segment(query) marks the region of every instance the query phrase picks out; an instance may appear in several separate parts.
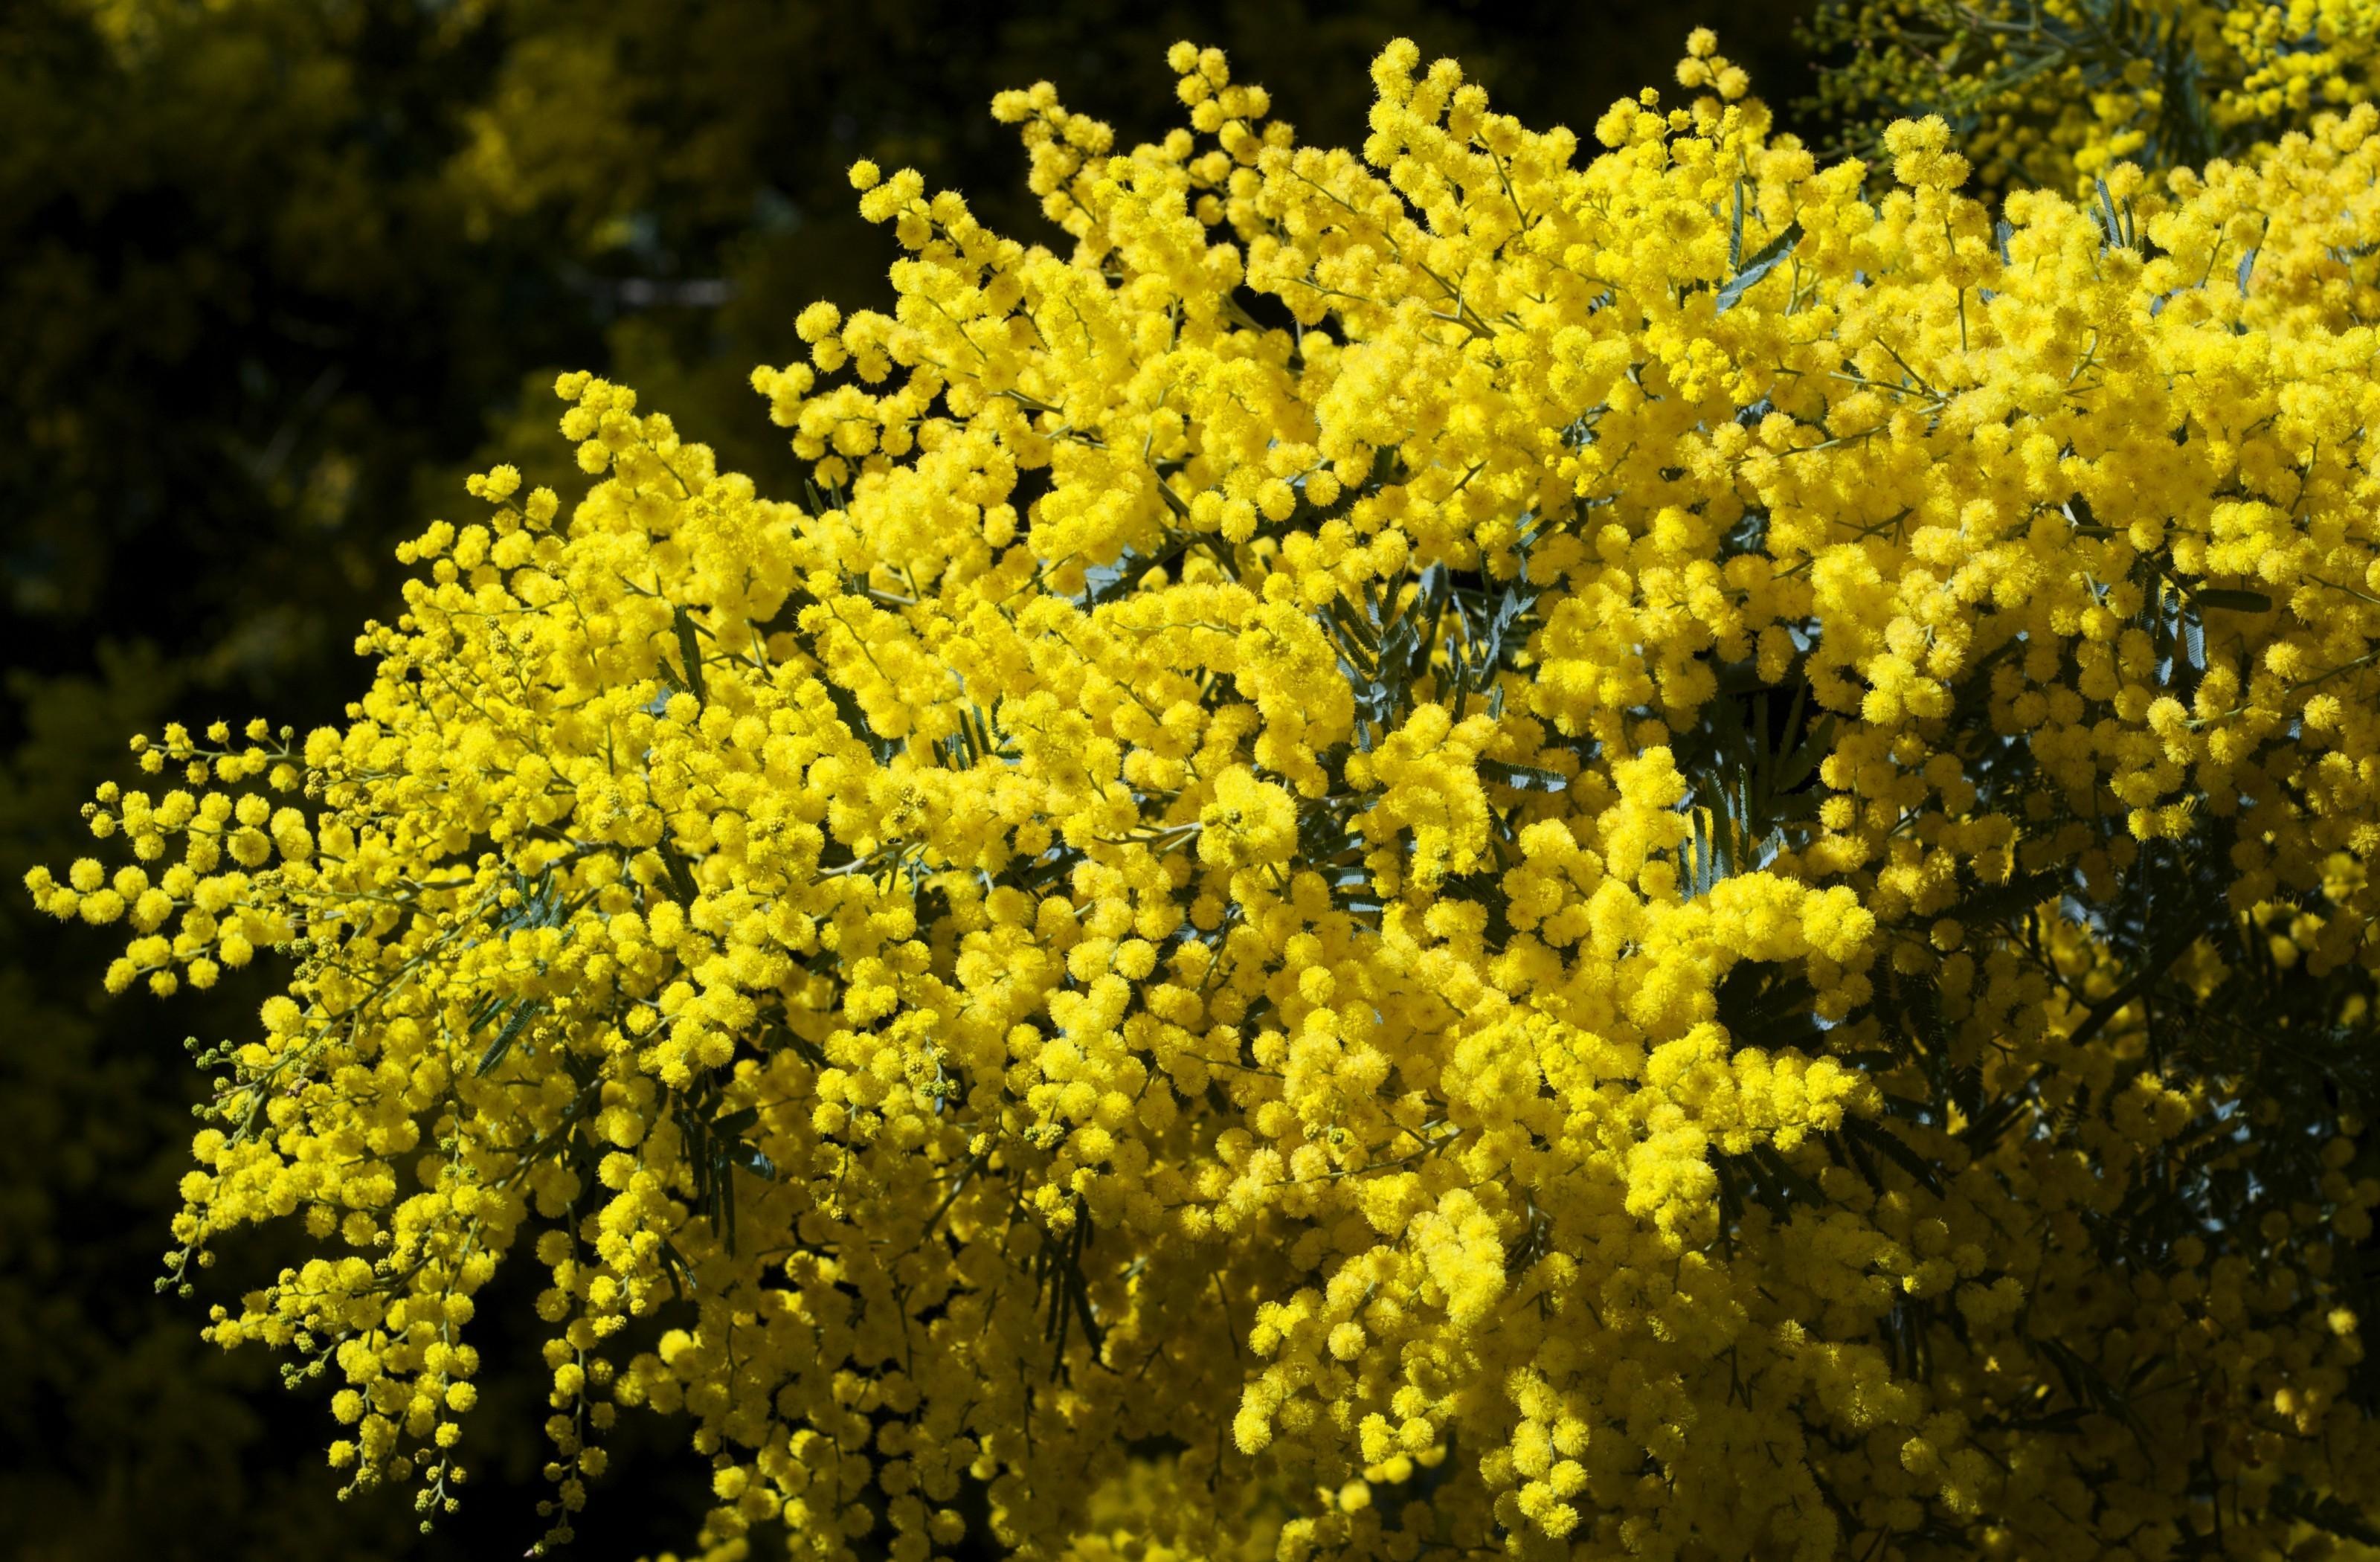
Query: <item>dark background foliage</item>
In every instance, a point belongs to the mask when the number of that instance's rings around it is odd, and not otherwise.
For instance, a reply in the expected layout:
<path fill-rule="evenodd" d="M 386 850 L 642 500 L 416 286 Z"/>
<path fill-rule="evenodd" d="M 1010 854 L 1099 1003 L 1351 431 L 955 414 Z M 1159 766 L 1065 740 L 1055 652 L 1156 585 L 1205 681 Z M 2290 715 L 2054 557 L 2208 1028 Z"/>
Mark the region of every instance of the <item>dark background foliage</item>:
<path fill-rule="evenodd" d="M 562 367 L 611 373 L 779 493 L 798 493 L 790 454 L 744 380 L 753 363 L 795 356 L 791 316 L 811 299 L 885 302 L 889 239 L 858 221 L 843 172 L 856 156 L 915 166 L 1012 235 L 1054 238 L 1023 187 L 1023 154 L 986 110 L 994 91 L 1046 78 L 1130 141 L 1160 133 L 1177 115 L 1162 52 L 1179 36 L 1222 46 L 1311 141 L 1353 145 L 1363 134 L 1369 57 L 1394 34 L 1451 55 L 1530 123 L 1587 126 L 1614 98 L 1669 80 L 1688 25 L 1708 22 L 1773 104 L 1810 89 L 1791 33 L 1808 4 L 1532 3 L 1086 0 L 1018 7 L 888 0 L 0 0 L 0 566 L 9 657 L 0 724 L 0 1558 L 514 1556 L 535 1533 L 542 1409 L 528 1387 L 490 1392 L 472 1425 L 477 1478 L 462 1511 L 421 1541 L 401 1494 L 338 1505 L 322 1385 L 287 1396 L 261 1354 L 222 1355 L 196 1339 L 207 1300 L 282 1263 L 287 1241 L 265 1233 L 184 1300 L 152 1289 L 203 1078 L 176 1043 L 240 1034 L 273 973 L 171 1001 L 100 995 L 108 937 L 41 921 L 13 886 L 28 866 L 82 853 L 78 810 L 96 779 L 130 774 L 125 738 L 168 719 L 329 721 L 365 677 L 348 652 L 357 627 L 396 603 L 392 544 L 458 502 L 463 473 L 507 458 L 533 473 L 566 460 L 548 385 Z M 639 1556 L 690 1536 L 704 1474 L 674 1424 L 628 1416 L 577 1553 L 590 1562 Z M 534 1348 L 501 1324 L 528 1296 L 482 1310 L 491 1361 Z"/>

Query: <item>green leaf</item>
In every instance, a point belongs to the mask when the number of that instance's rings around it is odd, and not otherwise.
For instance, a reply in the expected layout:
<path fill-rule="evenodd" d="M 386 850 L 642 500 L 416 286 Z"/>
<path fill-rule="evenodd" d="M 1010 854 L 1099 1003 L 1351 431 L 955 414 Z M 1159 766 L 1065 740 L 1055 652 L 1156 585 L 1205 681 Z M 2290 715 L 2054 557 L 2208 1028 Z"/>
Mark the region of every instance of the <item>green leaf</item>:
<path fill-rule="evenodd" d="M 2063 888 L 2064 876 L 2053 870 L 2018 875 L 2005 884 L 1984 885 L 1939 914 L 1965 924 L 1984 925 L 1995 923 L 2031 909 L 2045 899 L 2055 896 Z"/>
<path fill-rule="evenodd" d="M 1559 772 L 1542 767 L 1488 759 L 1478 762 L 1478 771 L 1484 778 L 1519 790 L 1558 793 L 1566 789 L 1570 779 Z"/>
<path fill-rule="evenodd" d="M 1761 869 L 1815 828 L 1821 792 L 1809 787 L 1834 742 L 1833 718 L 1825 715 L 1812 722 L 1808 687 L 1796 678 L 1780 723 L 1771 720 L 1782 688 L 1762 682 L 1753 663 L 1717 664 L 1718 696 L 1704 704 L 1698 722 L 1673 743 L 1679 766 L 1690 783 L 1680 808 L 1688 815 L 1688 838 L 1677 854 L 1682 889 L 1691 897 L 1704 895 L 1726 877 Z"/>
<path fill-rule="evenodd" d="M 1714 312 L 1724 313 L 1742 299 L 1745 293 L 1788 258 L 1804 234 L 1797 220 L 1791 223 L 1753 255 L 1738 273 L 1717 292 Z"/>
<path fill-rule="evenodd" d="M 1812 1010 L 1815 993 L 1807 981 L 1767 961 L 1740 960 L 1714 991 L 1714 1018 L 1726 1031 L 1734 1050 L 1755 1046 L 1770 1052 L 1790 1047 L 1814 1052 L 1824 1044 Z"/>
<path fill-rule="evenodd" d="M 1900 1055 L 1883 1049 L 1847 1050 L 1833 1054 L 1839 1063 L 1872 1073 L 1887 1072 L 1900 1066 L 1905 1060 Z"/>
<path fill-rule="evenodd" d="M 1846 1116 L 1840 1129 L 1846 1142 L 1883 1154 L 1935 1196 L 1940 1197 L 1945 1190 L 1937 1167 L 1911 1148 L 1885 1125 Z"/>
<path fill-rule="evenodd" d="M 1755 1170 L 1755 1178 L 1765 1190 L 1767 1202 L 1782 1215 L 1787 1215 L 1794 1206 L 1823 1208 L 1827 1202 L 1821 1189 L 1791 1165 L 1771 1144 L 1755 1144 L 1741 1160 Z"/>
<path fill-rule="evenodd" d="M 503 1061 L 529 1023 L 546 1009 L 544 1000 L 520 1002 L 483 1055 L 475 1071 L 475 1077 L 484 1077 Z"/>
<path fill-rule="evenodd" d="M 888 760 L 900 747 L 894 741 L 879 737 L 868 721 L 855 695 L 831 677 L 821 665 L 817 679 L 827 692 L 838 717 L 854 736 L 868 746 L 880 763 Z"/>
<path fill-rule="evenodd" d="M 694 695 L 699 704 L 708 702 L 697 628 L 689 610 L 682 604 L 674 607 L 674 617 L 677 641 L 680 649 L 686 689 Z"/>
<path fill-rule="evenodd" d="M 2244 590 L 2209 588 L 2200 590 L 2193 594 L 2192 601 L 2198 607 L 2239 612 L 2260 613 L 2272 611 L 2275 605 L 2273 598 L 2265 592 Z"/>
<path fill-rule="evenodd" d="M 722 1146 L 721 1153 L 726 1163 L 763 1180 L 773 1181 L 777 1176 L 777 1169 L 772 1160 L 756 1146 L 740 1141 L 735 1141 Z"/>
<path fill-rule="evenodd" d="M 1500 949 L 1513 934 L 1509 918 L 1510 897 L 1502 887 L 1502 873 L 1492 868 L 1463 875 L 1451 876 L 1444 881 L 1440 892 L 1443 898 L 1467 900 L 1482 905 L 1488 913 L 1483 935 L 1489 949 Z"/>
<path fill-rule="evenodd" d="M 2104 178 L 2095 178 L 2094 182 L 2100 205 L 2098 215 L 2105 233 L 2105 246 L 2111 249 L 2131 247 L 2133 239 Z"/>
<path fill-rule="evenodd" d="M 690 909 L 698 891 L 689 866 L 672 842 L 665 836 L 657 848 L 668 874 L 673 897 L 682 907 Z"/>
<path fill-rule="evenodd" d="M 1971 1114 L 1961 1136 L 1965 1141 L 1973 1156 L 1979 1159 L 1991 1154 L 2007 1134 L 2021 1119 L 2025 1103 L 2021 1096 L 2008 1094 L 1997 1098 L 1978 1112 Z"/>
<path fill-rule="evenodd" d="M 659 1254 L 664 1271 L 671 1283 L 674 1300 L 684 1300 L 687 1293 L 698 1290 L 691 1266 L 669 1239 L 662 1238 Z"/>

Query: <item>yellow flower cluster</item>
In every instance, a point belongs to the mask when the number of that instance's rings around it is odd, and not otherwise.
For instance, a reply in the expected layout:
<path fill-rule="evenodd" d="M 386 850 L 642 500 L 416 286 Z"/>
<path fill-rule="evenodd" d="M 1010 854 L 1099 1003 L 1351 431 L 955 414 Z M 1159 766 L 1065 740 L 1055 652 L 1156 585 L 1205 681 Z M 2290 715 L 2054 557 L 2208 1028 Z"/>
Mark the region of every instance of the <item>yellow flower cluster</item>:
<path fill-rule="evenodd" d="M 1360 152 L 1305 147 L 1213 50 L 1172 52 L 1188 125 L 1127 152 L 1045 86 L 1001 98 L 1071 254 L 999 238 L 912 173 L 854 168 L 863 210 L 899 241 L 893 311 L 806 311 L 807 360 L 754 375 L 816 477 L 805 506 L 765 499 L 621 386 L 573 373 L 557 385 L 589 487 L 570 507 L 502 467 L 472 483 L 485 513 L 410 543 L 404 616 L 358 641 L 378 673 L 342 729 L 166 734 L 140 755 L 169 792 L 101 791 L 91 823 L 132 860 L 31 878 L 48 910 L 133 931 L 109 985 L 203 983 L 270 946 L 296 960 L 254 1037 L 228 1044 L 176 1230 L 181 1274 L 242 1224 L 298 1216 L 322 1254 L 213 1314 L 212 1338 L 277 1347 L 335 1384 L 334 1464 L 450 1503 L 478 1375 L 474 1303 L 503 1262 L 543 1268 L 556 1539 L 567 1537 L 622 1407 L 685 1416 L 715 1473 L 706 1556 L 947 1553 L 969 1531 L 1029 1556 L 1679 1557 L 2269 1556 L 2370 1522 L 2380 1463 L 2358 1313 L 2374 1204 L 2352 1069 L 2308 1113 L 2280 1077 L 2339 1036 L 2368 1048 L 2380 830 L 2380 116 L 2366 108 L 2158 190 L 2118 169 L 2101 207 L 2026 192 L 1996 228 L 1939 121 L 1895 127 L 1888 195 L 1785 138 L 1700 35 L 1682 106 L 1623 100 L 1580 139 L 1500 116 L 1455 65 L 1390 44 Z M 2260 1024 L 2217 1026 L 2255 982 Z"/>
<path fill-rule="evenodd" d="M 1971 149 L 1991 184 L 2040 184 L 2088 192 L 2094 180 L 2127 160 L 2166 166 L 2269 143 L 2319 112 L 2347 109 L 2373 99 L 2380 67 L 2380 6 L 2370 0 L 1831 0 L 1820 31 L 1852 43 L 1854 55 L 1819 94 L 1835 104 L 1935 102 L 1973 126 Z"/>

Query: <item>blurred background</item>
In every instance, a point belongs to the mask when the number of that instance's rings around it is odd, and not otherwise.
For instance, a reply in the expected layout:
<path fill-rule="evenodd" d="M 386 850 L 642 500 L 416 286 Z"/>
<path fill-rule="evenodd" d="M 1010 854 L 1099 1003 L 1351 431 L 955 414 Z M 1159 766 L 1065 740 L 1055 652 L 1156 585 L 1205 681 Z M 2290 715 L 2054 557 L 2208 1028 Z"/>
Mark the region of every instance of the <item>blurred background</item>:
<path fill-rule="evenodd" d="M 1460 59 L 1506 111 L 1585 130 L 1613 99 L 1670 79 L 1689 26 L 1707 23 L 1772 104 L 1791 104 L 1813 86 L 1793 36 L 1810 0 L 1711 0 L 1689 11 L 1644 0 L 1131 3 L 1091 0 L 1012 6 L 884 0 L 0 0 L 0 561 L 8 663 L 0 695 L 0 1559 L 516 1557 L 538 1532 L 542 1405 L 491 1390 L 471 1428 L 475 1480 L 462 1511 L 422 1540 L 405 1495 L 337 1503 L 323 1385 L 284 1393 L 271 1358 L 217 1352 L 196 1338 L 209 1298 L 158 1297 L 152 1287 L 203 1081 L 179 1043 L 239 1034 L 268 991 L 266 963 L 206 995 L 103 1001 L 105 935 L 38 919 L 16 885 L 28 866 L 86 852 L 78 810 L 99 779 L 130 776 L 126 738 L 171 719 L 322 723 L 363 686 L 353 634 L 397 604 L 393 544 L 460 504 L 464 474 L 508 459 L 534 478 L 569 468 L 550 384 L 566 367 L 618 377 L 771 492 L 798 494 L 793 460 L 746 375 L 797 355 L 791 318 L 812 299 L 889 307 L 890 237 L 858 221 L 844 171 L 858 156 L 916 168 L 1016 238 L 1060 240 L 1024 189 L 1024 155 L 987 109 L 995 90 L 1050 79 L 1069 106 L 1108 118 L 1127 146 L 1175 122 L 1165 47 L 1178 37 L 1222 46 L 1309 142 L 1354 145 L 1364 133 L 1369 58 L 1393 35 Z M 588 1562 L 645 1556 L 689 1538 L 708 1483 L 676 1426 L 628 1417 L 575 1554 Z M 220 1296 L 287 1252 L 268 1232 L 205 1277 Z M 534 1348 L 496 1331 L 520 1299 L 482 1307 L 488 1357 Z"/>

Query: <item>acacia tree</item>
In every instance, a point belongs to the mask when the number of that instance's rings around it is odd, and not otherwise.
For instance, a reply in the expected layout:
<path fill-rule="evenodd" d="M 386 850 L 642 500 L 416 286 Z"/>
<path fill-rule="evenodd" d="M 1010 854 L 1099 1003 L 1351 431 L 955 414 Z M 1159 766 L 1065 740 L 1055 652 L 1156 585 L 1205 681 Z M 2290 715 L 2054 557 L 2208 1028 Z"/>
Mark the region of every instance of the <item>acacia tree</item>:
<path fill-rule="evenodd" d="M 190 1287 L 236 1227 L 294 1219 L 317 1252 L 212 1313 L 211 1338 L 278 1347 L 333 1388 L 334 1465 L 450 1507 L 481 1381 L 476 1313 L 500 1269 L 540 1269 L 553 1542 L 569 1538 L 623 1411 L 684 1416 L 714 1472 L 710 1556 L 769 1534 L 818 1557 L 951 1551 L 1593 1555 L 2159 1555 L 2366 1537 L 2380 1474 L 2361 1332 L 2375 1178 L 2361 1140 L 2370 1069 L 2375 554 L 2367 309 L 2380 116 L 2363 106 L 2238 162 L 1979 204 L 1940 119 L 1889 127 L 1890 189 L 1780 134 L 1706 32 L 1678 70 L 1686 103 L 1622 99 L 1580 140 L 1498 114 L 1455 65 L 1390 44 L 1361 153 L 1305 147 L 1214 50 L 1172 50 L 1187 126 L 1130 151 L 1045 86 L 999 98 L 1070 252 L 1002 238 L 912 172 L 853 166 L 862 215 L 893 231 L 892 311 L 806 310 L 807 361 L 754 373 L 808 479 L 773 499 L 611 380 L 564 374 L 572 500 L 501 465 L 469 484 L 482 509 L 408 543 L 404 616 L 360 639 L 377 671 L 343 726 L 167 728 L 136 746 L 160 790 L 102 787 L 90 823 L 118 855 L 30 881 L 46 911 L 131 930 L 109 987 L 206 988 L 273 949 L 296 962 L 255 1031 L 202 1052 L 218 1080 L 169 1268 Z"/>
<path fill-rule="evenodd" d="M 812 297 L 889 306 L 883 254 L 849 202 L 843 167 L 866 153 L 991 195 L 984 214 L 1009 231 L 1046 234 L 1009 134 L 982 113 L 994 89 L 1053 67 L 1122 111 L 1153 80 L 1187 15 L 1088 0 L 1016 9 L 902 0 L 853 8 L 771 0 L 567 6 L 539 0 L 15 0 L 0 17 L 0 400 L 21 447 L 0 470 L 8 674 L 0 711 L 0 875 L 78 853 L 75 806 L 102 775 L 132 778 L 122 738 L 182 711 L 267 710 L 303 727 L 335 715 L 356 690 L 343 649 L 355 625 L 397 600 L 393 550 L 474 470 L 510 450 L 540 482 L 570 472 L 569 448 L 544 438 L 553 372 L 579 364 L 643 386 L 772 491 L 798 492 L 801 470 L 743 382 Z M 188 1105 L 206 1082 L 156 1040 L 146 1006 L 105 1004 L 87 978 L 106 934 L 0 902 L 0 1087 L 13 1106 L 0 1154 L 0 1355 L 20 1370 L 0 1409 L 0 1555 L 203 1562 L 227 1556 L 389 1556 L 410 1530 L 398 1497 L 339 1506 L 315 1472 L 318 1406 L 272 1394 L 270 1363 L 203 1347 L 187 1308 L 151 1294 L 157 1214 L 188 1163 Z M 1370 93 L 1361 64 L 1394 31 L 1471 61 L 1508 101 L 1544 115 L 1629 87 L 1675 50 L 1670 24 L 1647 6 L 1523 6 L 1512 34 L 1461 8 L 1372 0 L 1362 10 L 1202 3 L 1196 25 L 1269 71 L 1299 71 L 1299 113 L 1326 137 L 1357 134 Z M 536 1417 L 498 1398 L 485 1414 L 517 1434 L 475 1440 L 479 1504 L 414 1554 L 477 1557 L 509 1546 L 539 1483 Z M 690 1528 L 705 1483 L 674 1466 L 606 1531 L 612 1544 L 653 1544 Z M 176 1001 L 172 1034 L 235 1035 L 271 989 L 268 969 Z M 234 1293 L 302 1248 L 298 1230 L 243 1245 L 215 1283 Z M 477 1336 L 492 1351 L 534 1346 L 534 1316 L 512 1336 L 495 1315 Z M 1744 24 L 1783 59 L 1790 6 Z"/>

